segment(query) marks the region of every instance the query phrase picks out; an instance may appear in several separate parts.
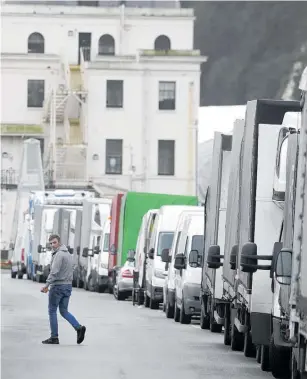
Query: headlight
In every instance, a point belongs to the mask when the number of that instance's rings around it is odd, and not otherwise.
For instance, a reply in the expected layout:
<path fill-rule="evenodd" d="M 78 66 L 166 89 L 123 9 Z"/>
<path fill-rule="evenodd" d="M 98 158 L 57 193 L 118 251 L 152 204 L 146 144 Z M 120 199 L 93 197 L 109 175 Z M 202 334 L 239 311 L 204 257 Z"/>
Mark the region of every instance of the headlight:
<path fill-rule="evenodd" d="M 154 276 L 158 278 L 163 279 L 165 278 L 164 274 L 164 270 L 159 269 L 155 269 L 154 274 Z"/>

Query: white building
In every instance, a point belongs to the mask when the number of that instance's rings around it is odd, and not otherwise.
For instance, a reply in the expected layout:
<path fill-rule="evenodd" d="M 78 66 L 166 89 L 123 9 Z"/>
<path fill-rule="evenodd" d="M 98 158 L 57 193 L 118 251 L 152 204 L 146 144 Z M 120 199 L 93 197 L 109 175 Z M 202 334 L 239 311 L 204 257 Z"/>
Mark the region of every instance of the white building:
<path fill-rule="evenodd" d="M 84 185 L 90 183 L 96 184 L 106 191 L 116 189 L 183 194 L 196 194 L 197 122 L 199 94 L 200 65 L 207 60 L 193 46 L 194 13 L 192 9 L 166 8 L 102 7 L 78 6 L 69 1 L 69 5 L 30 5 L 6 4 L 2 6 L 1 75 L 1 98 L 2 170 L 19 170 L 22 139 L 32 137 L 41 138 L 46 174 L 57 185 Z"/>

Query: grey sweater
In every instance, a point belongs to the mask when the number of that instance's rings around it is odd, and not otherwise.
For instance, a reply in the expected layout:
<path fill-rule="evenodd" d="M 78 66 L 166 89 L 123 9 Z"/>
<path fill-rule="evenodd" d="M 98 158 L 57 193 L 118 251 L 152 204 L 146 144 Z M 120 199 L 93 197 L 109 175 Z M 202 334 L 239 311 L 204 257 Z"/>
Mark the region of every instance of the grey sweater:
<path fill-rule="evenodd" d="M 45 287 L 64 284 L 72 284 L 73 276 L 74 263 L 73 262 L 73 255 L 69 253 L 65 245 L 61 245 L 56 252 L 54 252 L 52 256 L 50 272 L 46 281 Z"/>

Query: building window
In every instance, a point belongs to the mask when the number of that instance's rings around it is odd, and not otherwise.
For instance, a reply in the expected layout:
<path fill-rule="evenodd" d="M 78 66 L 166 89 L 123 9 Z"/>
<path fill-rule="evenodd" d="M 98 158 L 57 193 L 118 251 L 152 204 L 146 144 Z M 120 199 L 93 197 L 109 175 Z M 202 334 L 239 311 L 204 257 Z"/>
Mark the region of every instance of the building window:
<path fill-rule="evenodd" d="M 158 175 L 174 175 L 175 173 L 175 141 L 173 140 L 159 140 L 158 143 Z"/>
<path fill-rule="evenodd" d="M 45 85 L 45 81 L 43 80 L 28 80 L 28 91 L 27 106 L 30 108 L 42 108 L 43 106 L 44 99 Z"/>
<path fill-rule="evenodd" d="M 107 34 L 100 37 L 98 45 L 98 54 L 101 55 L 115 55 L 115 43 L 114 38 L 110 35 Z"/>
<path fill-rule="evenodd" d="M 164 50 L 166 51 L 171 49 L 171 43 L 170 38 L 164 35 L 161 35 L 157 37 L 154 44 L 154 49 L 157 50 Z"/>
<path fill-rule="evenodd" d="M 43 54 L 44 52 L 44 38 L 40 33 L 34 32 L 36 33 L 32 33 L 28 38 L 28 53 L 32 53 Z"/>
<path fill-rule="evenodd" d="M 107 108 L 122 108 L 123 106 L 123 80 L 107 80 L 107 99 L 106 104 Z"/>
<path fill-rule="evenodd" d="M 163 81 L 159 82 L 159 110 L 175 110 L 176 96 L 176 83 L 174 82 L 166 82 Z"/>
<path fill-rule="evenodd" d="M 106 160 L 105 173 L 108 174 L 114 174 L 121 175 L 122 173 L 122 169 L 123 147 L 123 140 L 121 139 L 107 139 L 106 142 Z"/>

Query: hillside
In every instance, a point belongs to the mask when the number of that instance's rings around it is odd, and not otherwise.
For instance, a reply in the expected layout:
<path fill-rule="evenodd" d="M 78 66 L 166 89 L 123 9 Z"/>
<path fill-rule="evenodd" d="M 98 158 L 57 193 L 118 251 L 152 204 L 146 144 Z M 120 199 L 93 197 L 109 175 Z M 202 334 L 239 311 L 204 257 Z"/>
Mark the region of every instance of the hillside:
<path fill-rule="evenodd" d="M 299 93 L 297 89 L 298 80 L 303 68 L 307 63 L 307 2 L 298 2 L 294 1 L 284 2 L 232 2 L 182 1 L 181 7 L 194 7 L 197 18 L 195 24 L 194 44 L 196 48 L 201 50 L 202 54 L 208 56 L 208 62 L 203 64 L 201 83 L 201 106 L 210 105 L 232 105 L 243 104 L 252 99 L 259 98 L 272 98 L 299 99 Z"/>

